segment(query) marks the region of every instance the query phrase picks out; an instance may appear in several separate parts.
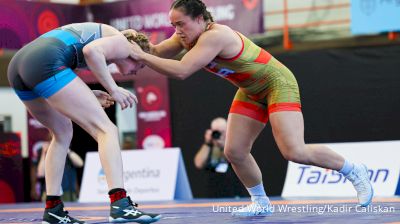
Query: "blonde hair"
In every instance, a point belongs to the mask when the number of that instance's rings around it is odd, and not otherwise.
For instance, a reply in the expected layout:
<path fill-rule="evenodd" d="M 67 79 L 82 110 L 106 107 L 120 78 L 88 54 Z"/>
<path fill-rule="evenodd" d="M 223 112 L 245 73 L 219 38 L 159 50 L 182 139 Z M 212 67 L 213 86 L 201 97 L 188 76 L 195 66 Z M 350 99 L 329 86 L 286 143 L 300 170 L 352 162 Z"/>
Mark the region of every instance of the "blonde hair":
<path fill-rule="evenodd" d="M 146 35 L 142 33 L 139 32 L 134 35 L 130 32 L 125 32 L 127 33 L 123 33 L 125 37 L 126 37 L 128 41 L 133 41 L 139 45 L 144 52 L 149 53 L 150 51 L 150 46 L 149 41 Z"/>

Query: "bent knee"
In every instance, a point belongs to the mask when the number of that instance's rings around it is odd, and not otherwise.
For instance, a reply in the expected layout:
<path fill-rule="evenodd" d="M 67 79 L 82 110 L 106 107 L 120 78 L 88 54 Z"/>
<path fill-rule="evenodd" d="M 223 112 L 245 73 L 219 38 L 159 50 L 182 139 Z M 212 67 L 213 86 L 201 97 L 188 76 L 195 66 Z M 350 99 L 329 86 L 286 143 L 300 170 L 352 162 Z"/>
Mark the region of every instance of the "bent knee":
<path fill-rule="evenodd" d="M 96 136 L 103 135 L 119 134 L 118 133 L 118 129 L 116 125 L 110 121 L 106 121 L 108 122 L 99 123 L 94 126 L 95 130 L 94 131 Z"/>
<path fill-rule="evenodd" d="M 69 143 L 72 139 L 73 135 L 73 126 L 71 120 L 67 119 L 63 119 L 56 122 L 58 123 L 56 127 L 52 130 L 51 131 L 55 138 L 60 142 L 65 142 L 69 144 Z"/>
<path fill-rule="evenodd" d="M 85 115 L 86 119 L 81 118 L 78 123 L 80 126 L 94 138 L 96 139 L 101 135 L 113 133 L 118 133 L 118 130 L 116 126 L 106 115 L 101 115 L 95 114 L 92 116 L 86 116 Z"/>
<path fill-rule="evenodd" d="M 232 148 L 225 148 L 224 153 L 226 158 L 229 162 L 234 164 L 236 163 L 240 163 L 246 160 L 246 158 L 250 155 L 249 150 L 243 150 Z"/>

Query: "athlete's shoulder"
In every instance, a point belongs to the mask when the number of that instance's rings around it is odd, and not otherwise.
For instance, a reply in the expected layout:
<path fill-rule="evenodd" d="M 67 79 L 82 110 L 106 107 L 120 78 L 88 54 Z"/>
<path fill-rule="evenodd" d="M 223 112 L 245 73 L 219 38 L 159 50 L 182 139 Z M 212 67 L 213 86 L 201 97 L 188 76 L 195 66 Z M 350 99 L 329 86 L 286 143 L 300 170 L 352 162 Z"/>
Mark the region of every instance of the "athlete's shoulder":
<path fill-rule="evenodd" d="M 232 32 L 233 30 L 232 28 L 226 25 L 221 24 L 217 23 L 211 23 L 208 27 L 208 31 L 221 32 Z"/>
<path fill-rule="evenodd" d="M 230 32 L 230 28 L 227 26 L 219 24 L 213 23 L 209 25 L 206 31 L 202 33 L 199 38 L 204 39 L 222 39 L 226 36 L 227 32 Z"/>
<path fill-rule="evenodd" d="M 229 26 L 215 23 L 214 23 L 210 25 L 209 26 L 208 30 L 203 34 L 208 34 L 213 36 L 216 37 L 226 38 L 226 37 L 235 33 L 235 31 L 230 27 Z"/>
<path fill-rule="evenodd" d="M 120 31 L 112 26 L 111 26 L 107 24 L 100 24 L 101 28 L 102 35 L 103 37 L 110 36 L 119 35 L 123 35 Z"/>
<path fill-rule="evenodd" d="M 215 44 L 224 44 L 229 43 L 232 38 L 230 38 L 234 36 L 235 31 L 233 30 L 228 26 L 214 23 L 210 26 L 209 27 L 206 32 L 205 32 L 199 37 L 199 41 L 202 41 L 211 42 Z"/>
<path fill-rule="evenodd" d="M 81 23 L 73 23 L 64 25 L 59 28 L 63 29 L 71 27 L 88 27 L 99 26 L 103 24 L 92 22 L 83 22 Z"/>

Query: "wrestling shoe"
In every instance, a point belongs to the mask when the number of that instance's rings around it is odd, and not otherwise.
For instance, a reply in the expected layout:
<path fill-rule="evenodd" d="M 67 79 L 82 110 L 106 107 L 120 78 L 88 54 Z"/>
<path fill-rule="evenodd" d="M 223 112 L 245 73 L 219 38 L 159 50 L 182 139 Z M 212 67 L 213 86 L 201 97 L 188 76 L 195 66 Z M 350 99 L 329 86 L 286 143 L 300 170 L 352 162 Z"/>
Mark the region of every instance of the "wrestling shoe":
<path fill-rule="evenodd" d="M 128 197 L 120 199 L 121 200 L 116 201 L 110 205 L 110 211 L 109 222 L 120 223 L 126 222 L 149 223 L 155 222 L 161 219 L 161 215 L 157 214 L 146 213 L 141 211 L 137 209 L 137 204 L 132 202 L 129 196 Z"/>
<path fill-rule="evenodd" d="M 256 200 L 252 200 L 252 203 L 248 205 L 237 210 L 232 211 L 231 215 L 236 216 L 246 217 L 253 216 L 267 216 L 272 215 L 273 211 L 273 208 L 268 198 L 264 198 L 266 199 Z"/>
<path fill-rule="evenodd" d="M 64 206 L 62 202 L 61 204 L 59 204 L 53 208 L 49 208 L 45 209 L 44 213 L 43 218 L 42 224 L 55 224 L 62 223 L 81 224 L 85 224 L 85 222 L 83 221 L 78 220 L 68 215 L 68 211 L 64 211 Z"/>
<path fill-rule="evenodd" d="M 373 197 L 374 191 L 369 179 L 369 176 L 367 168 L 364 164 L 354 164 L 354 168 L 353 169 L 349 174 L 345 176 L 353 185 L 356 191 L 357 191 L 357 195 L 359 203 L 360 206 L 364 207 L 368 206 L 371 202 Z"/>

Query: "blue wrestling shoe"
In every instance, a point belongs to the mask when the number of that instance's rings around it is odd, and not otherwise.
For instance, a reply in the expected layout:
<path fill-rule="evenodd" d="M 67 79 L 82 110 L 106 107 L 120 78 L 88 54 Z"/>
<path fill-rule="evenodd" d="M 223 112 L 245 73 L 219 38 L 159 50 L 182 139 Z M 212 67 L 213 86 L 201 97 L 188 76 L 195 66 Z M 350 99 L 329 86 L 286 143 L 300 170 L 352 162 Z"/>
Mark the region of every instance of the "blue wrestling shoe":
<path fill-rule="evenodd" d="M 370 182 L 369 176 L 367 168 L 364 164 L 354 164 L 354 168 L 353 169 L 346 177 L 349 181 L 351 181 L 354 187 L 357 192 L 358 201 L 360 206 L 365 207 L 369 205 L 372 201 L 372 200 L 374 193 L 373 188 Z"/>
<path fill-rule="evenodd" d="M 53 208 L 44 209 L 46 210 L 44 212 L 42 224 L 52 224 L 61 223 L 80 224 L 85 224 L 85 222 L 83 221 L 78 220 L 68 215 L 68 211 L 66 211 L 65 212 L 63 203 L 61 203 L 59 204 Z"/>
<path fill-rule="evenodd" d="M 248 205 L 237 210 L 232 211 L 231 215 L 235 216 L 242 217 L 263 216 L 268 216 L 273 214 L 273 207 L 270 202 L 268 198 L 264 198 L 260 200 L 253 200 L 252 203 Z"/>
<path fill-rule="evenodd" d="M 129 196 L 125 198 L 121 199 L 111 204 L 109 220 L 109 222 L 118 223 L 130 222 L 145 223 L 151 223 L 160 220 L 161 216 L 162 215 L 156 214 L 146 213 L 141 211 L 136 208 L 137 204 L 132 202 Z"/>

